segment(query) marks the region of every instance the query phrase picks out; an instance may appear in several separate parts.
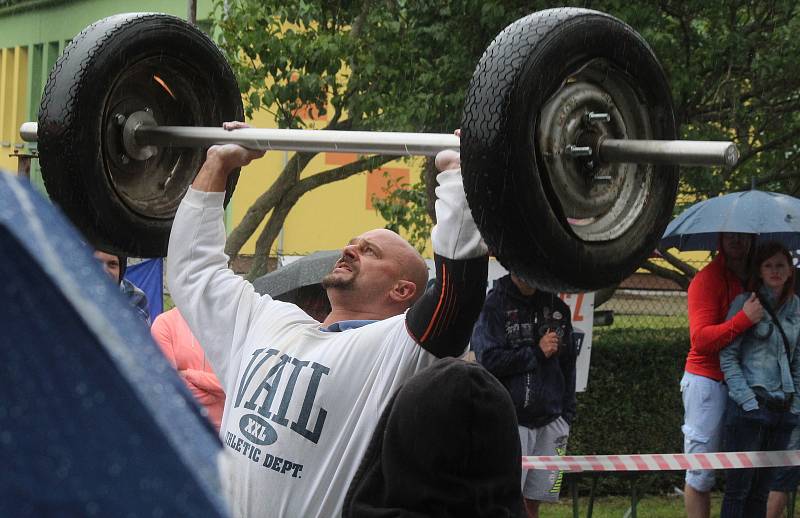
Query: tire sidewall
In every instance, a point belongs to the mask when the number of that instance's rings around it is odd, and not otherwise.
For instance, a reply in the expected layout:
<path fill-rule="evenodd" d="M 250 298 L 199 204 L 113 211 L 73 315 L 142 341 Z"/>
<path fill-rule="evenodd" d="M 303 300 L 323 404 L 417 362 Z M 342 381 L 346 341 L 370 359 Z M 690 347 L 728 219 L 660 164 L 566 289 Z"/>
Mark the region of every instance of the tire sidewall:
<path fill-rule="evenodd" d="M 496 125 L 502 137 L 480 151 L 478 163 L 495 170 L 492 175 L 484 175 L 487 185 L 471 183 L 465 177 L 468 198 L 473 197 L 480 204 L 487 189 L 502 194 L 501 215 L 492 214 L 488 217 L 502 221 L 487 228 L 488 232 L 501 233 L 501 237 L 489 236 L 488 240 L 506 268 L 519 273 L 541 287 L 583 290 L 617 282 L 629 274 L 652 252 L 671 213 L 677 187 L 677 168 L 673 166 L 655 167 L 655 176 L 644 212 L 624 234 L 612 240 L 601 242 L 582 241 L 570 228 L 565 215 L 549 201 L 557 199 L 547 177 L 547 171 L 538 150 L 536 134 L 541 109 L 569 76 L 591 59 L 604 58 L 628 74 L 639 88 L 650 111 L 654 139 L 675 139 L 676 134 L 670 90 L 662 68 L 647 44 L 636 32 L 619 20 L 603 13 L 578 9 L 563 9 L 533 14 L 516 30 L 534 33 L 528 39 L 527 56 L 509 90 L 500 94 L 509 97 Z M 535 17 L 553 15 L 555 11 L 563 17 L 543 32 Z M 488 218 L 484 212 L 474 210 L 477 220 Z"/>
<path fill-rule="evenodd" d="M 106 103 L 113 86 L 126 67 L 145 58 L 167 55 L 180 61 L 193 69 L 196 76 L 206 78 L 207 86 L 198 85 L 202 95 L 209 96 L 207 125 L 217 125 L 226 120 L 243 120 L 241 96 L 233 74 L 222 53 L 208 37 L 179 18 L 161 14 L 123 14 L 104 19 L 87 28 L 65 50 L 62 73 L 50 79 L 55 82 L 52 94 L 69 93 L 55 99 L 65 127 L 58 130 L 63 138 L 53 149 L 42 149 L 43 165 L 56 168 L 61 175 L 71 176 L 72 186 L 58 182 L 61 189 L 82 189 L 74 197 L 83 199 L 88 205 L 84 207 L 71 207 L 70 216 L 83 212 L 75 218 L 96 246 L 143 257 L 165 255 L 172 221 L 164 218 L 150 218 L 132 210 L 121 200 L 105 166 L 102 148 Z M 238 175 L 238 170 L 229 179 L 226 201 L 230 197 Z"/>

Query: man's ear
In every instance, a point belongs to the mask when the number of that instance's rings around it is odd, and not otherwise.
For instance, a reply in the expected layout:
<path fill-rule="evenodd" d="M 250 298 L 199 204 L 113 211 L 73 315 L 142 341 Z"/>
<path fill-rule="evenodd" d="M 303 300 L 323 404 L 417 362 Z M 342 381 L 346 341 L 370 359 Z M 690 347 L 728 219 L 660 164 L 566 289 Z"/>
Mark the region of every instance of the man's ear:
<path fill-rule="evenodd" d="M 399 302 L 405 302 L 413 299 L 417 291 L 417 287 L 413 282 L 406 280 L 398 280 L 389 293 L 390 298 L 394 301 Z"/>

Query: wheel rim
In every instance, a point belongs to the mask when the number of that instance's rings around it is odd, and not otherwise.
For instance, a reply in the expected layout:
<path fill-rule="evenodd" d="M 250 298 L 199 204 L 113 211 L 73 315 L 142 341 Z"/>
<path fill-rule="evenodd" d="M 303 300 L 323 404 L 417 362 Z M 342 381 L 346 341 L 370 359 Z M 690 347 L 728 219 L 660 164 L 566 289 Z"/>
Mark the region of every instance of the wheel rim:
<path fill-rule="evenodd" d="M 207 82 L 195 69 L 182 61 L 168 56 L 156 56 L 143 59 L 127 67 L 114 82 L 107 97 L 102 120 L 104 130 L 102 146 L 103 159 L 108 180 L 123 203 L 132 211 L 146 217 L 171 220 L 193 176 L 201 164 L 205 153 L 202 149 L 163 147 L 156 150 L 154 155 L 131 156 L 125 149 L 122 130 L 128 117 L 137 112 L 148 112 L 159 125 L 192 126 L 219 124 L 219 121 L 208 120 L 214 109 L 203 105 L 199 99 L 211 99 Z"/>
<path fill-rule="evenodd" d="M 642 215 L 653 180 L 654 169 L 651 165 L 635 164 L 601 164 L 597 156 L 598 143 L 604 138 L 625 139 L 652 139 L 652 116 L 634 79 L 605 59 L 594 59 L 569 77 L 545 104 L 539 115 L 536 138 L 545 175 L 551 187 L 550 203 L 561 208 L 566 220 L 564 224 L 581 240 L 592 242 L 612 240 L 630 230 Z M 589 147 L 593 154 L 583 157 L 569 155 L 568 146 Z M 608 120 L 586 121 L 589 113 L 608 115 Z"/>

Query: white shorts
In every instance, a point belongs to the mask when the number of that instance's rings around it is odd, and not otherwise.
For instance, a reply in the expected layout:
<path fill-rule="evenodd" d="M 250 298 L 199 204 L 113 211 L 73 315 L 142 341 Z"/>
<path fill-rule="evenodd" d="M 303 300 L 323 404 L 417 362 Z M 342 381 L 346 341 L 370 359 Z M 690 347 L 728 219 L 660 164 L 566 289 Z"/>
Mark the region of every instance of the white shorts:
<path fill-rule="evenodd" d="M 719 452 L 723 427 L 723 418 L 728 396 L 727 386 L 723 382 L 690 373 L 685 372 L 680 384 L 685 413 L 682 429 L 684 437 L 684 453 L 702 453 Z M 687 484 L 696 490 L 704 492 L 710 491 L 714 487 L 715 477 L 713 470 L 687 470 L 685 480 Z"/>
<path fill-rule="evenodd" d="M 520 435 L 522 456 L 561 456 L 565 455 L 570 426 L 560 417 L 554 421 L 544 426 L 537 428 L 529 428 L 522 426 L 518 426 Z M 549 502 L 554 502 L 558 501 L 563 479 L 563 472 L 558 470 L 551 471 L 530 469 L 522 471 L 522 492 L 525 499 Z"/>

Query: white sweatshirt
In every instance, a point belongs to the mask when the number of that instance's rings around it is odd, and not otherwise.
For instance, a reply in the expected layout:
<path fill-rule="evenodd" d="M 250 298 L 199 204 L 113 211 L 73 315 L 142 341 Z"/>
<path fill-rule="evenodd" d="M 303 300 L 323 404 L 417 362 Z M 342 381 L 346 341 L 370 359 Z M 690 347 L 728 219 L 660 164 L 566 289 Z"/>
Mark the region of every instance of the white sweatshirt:
<path fill-rule="evenodd" d="M 220 434 L 226 448 L 233 453 L 224 481 L 234 516 L 256 517 L 338 517 L 348 487 L 362 457 L 385 404 L 404 380 L 436 359 L 416 344 L 405 329 L 404 314 L 344 332 L 321 332 L 317 323 L 296 306 L 256 294 L 252 285 L 228 269 L 224 253 L 223 194 L 189 190 L 176 216 L 169 245 L 168 281 L 173 298 L 204 348 L 227 393 Z"/>
<path fill-rule="evenodd" d="M 223 482 L 234 517 L 339 517 L 345 496 L 385 405 L 405 380 L 434 361 L 436 357 L 417 344 L 406 329 L 406 315 L 400 315 L 355 329 L 338 332 L 321 332 L 318 323 L 297 307 L 256 293 L 252 285 L 231 271 L 224 251 L 223 194 L 189 190 L 180 206 L 171 231 L 168 259 L 168 282 L 172 297 L 206 352 L 227 393 L 220 434 L 229 458 L 223 464 Z M 437 204 L 439 227 L 433 237 L 435 249 L 444 251 L 444 256 L 458 260 L 485 256 L 486 249 L 468 212 L 459 172 L 442 173 Z"/>

